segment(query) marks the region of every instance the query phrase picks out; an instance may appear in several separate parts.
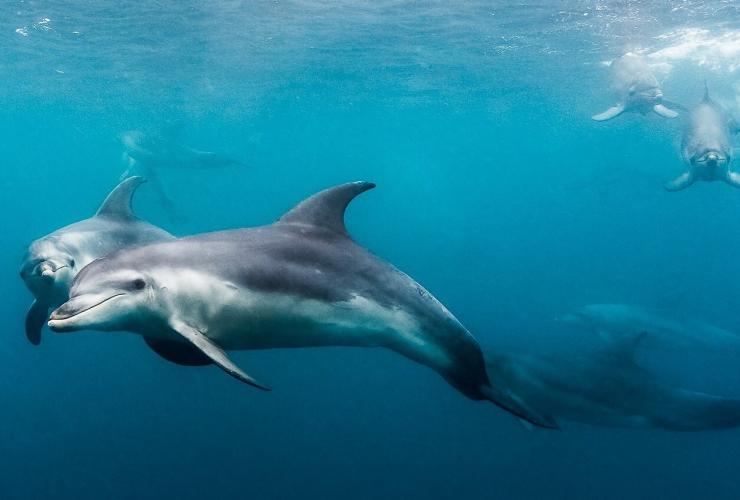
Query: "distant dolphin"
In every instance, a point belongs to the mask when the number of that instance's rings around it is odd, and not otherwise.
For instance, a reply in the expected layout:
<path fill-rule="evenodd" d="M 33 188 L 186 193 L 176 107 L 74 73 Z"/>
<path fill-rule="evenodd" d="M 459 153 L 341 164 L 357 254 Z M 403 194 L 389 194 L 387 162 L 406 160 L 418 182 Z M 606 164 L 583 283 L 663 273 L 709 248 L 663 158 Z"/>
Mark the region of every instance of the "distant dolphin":
<path fill-rule="evenodd" d="M 327 189 L 303 201 L 270 226 L 212 233 L 118 251 L 87 266 L 75 279 L 69 301 L 54 311 L 48 324 L 54 331 L 94 330 L 135 332 L 143 336 L 152 349 L 166 359 L 186 366 L 214 363 L 233 377 L 264 390 L 264 385 L 245 373 L 231 362 L 223 350 L 340 346 L 385 347 L 436 371 L 465 396 L 477 400 L 488 400 L 537 425 L 551 427 L 555 424 L 546 416 L 533 412 L 513 394 L 501 392 L 487 377 L 483 355 L 477 341 L 439 301 L 407 275 L 369 253 L 349 237 L 344 224 L 344 211 L 353 198 L 375 186 L 367 182 L 355 182 Z"/>
<path fill-rule="evenodd" d="M 603 112 L 592 116 L 592 120 L 601 121 L 609 120 L 627 111 L 638 112 L 644 114 L 651 111 L 665 118 L 675 118 L 679 114 L 664 105 L 663 94 L 658 81 L 648 63 L 640 56 L 632 53 L 628 53 L 611 62 L 609 67 L 610 73 L 610 86 L 613 92 L 618 96 L 619 100 L 617 104 Z"/>
<path fill-rule="evenodd" d="M 593 425 L 634 428 L 659 428 L 677 431 L 696 431 L 740 426 L 740 400 L 720 397 L 687 390 L 658 383 L 653 376 L 635 363 L 634 349 L 644 334 L 615 338 L 609 345 L 583 359 L 559 359 L 541 357 L 501 355 L 489 356 L 489 375 L 503 387 L 516 394 L 537 412 L 559 418 Z"/>
<path fill-rule="evenodd" d="M 643 332 L 649 334 L 647 340 L 656 342 L 662 347 L 672 349 L 689 349 L 699 347 L 720 351 L 740 353 L 740 335 L 697 320 L 671 318 L 658 310 L 623 304 L 590 304 L 562 317 L 565 321 L 581 325 L 597 333 L 608 341 L 616 337 L 633 336 Z"/>
<path fill-rule="evenodd" d="M 688 187 L 698 180 L 703 181 L 724 181 L 735 187 L 740 187 L 740 174 L 730 170 L 733 150 L 732 135 L 738 131 L 738 125 L 729 116 L 725 109 L 709 97 L 709 93 L 705 82 L 705 93 L 702 101 L 692 112 L 682 140 L 682 158 L 689 166 L 689 170 L 672 181 L 668 182 L 664 187 L 669 191 L 678 191 Z"/>
<path fill-rule="evenodd" d="M 126 169 L 120 178 L 125 178 L 134 174 L 139 174 L 150 180 L 165 205 L 170 209 L 174 206 L 159 179 L 158 169 L 165 168 L 209 169 L 244 164 L 240 161 L 226 155 L 213 152 L 200 150 L 168 140 L 160 135 L 147 134 L 138 130 L 130 130 L 119 134 L 119 138 L 124 148 L 123 158 Z"/>
<path fill-rule="evenodd" d="M 140 177 L 130 177 L 118 185 L 108 196 L 93 217 L 67 226 L 35 241 L 30 245 L 22 262 L 20 275 L 35 298 L 26 316 L 25 328 L 28 340 L 37 345 L 41 339 L 41 330 L 48 318 L 49 309 L 59 306 L 68 299 L 69 288 L 78 271 L 93 260 L 125 246 L 164 240 L 173 237 L 168 233 L 135 217 L 131 209 L 131 199 L 136 189 L 145 180 Z"/>
<path fill-rule="evenodd" d="M 205 169 L 222 167 L 232 165 L 243 165 L 240 161 L 225 155 L 213 152 L 200 150 L 171 141 L 166 140 L 162 136 L 149 134 L 136 130 L 124 131 L 119 136 L 125 149 L 124 154 L 127 158 L 146 165 L 161 168 L 186 168 Z"/>

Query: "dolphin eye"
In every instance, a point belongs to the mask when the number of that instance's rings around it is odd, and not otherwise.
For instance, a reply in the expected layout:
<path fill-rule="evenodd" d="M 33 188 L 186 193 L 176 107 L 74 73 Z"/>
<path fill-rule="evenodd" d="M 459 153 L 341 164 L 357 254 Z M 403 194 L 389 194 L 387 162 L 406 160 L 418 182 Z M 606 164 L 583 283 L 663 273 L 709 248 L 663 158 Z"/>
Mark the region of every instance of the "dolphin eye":
<path fill-rule="evenodd" d="M 70 259 L 69 266 L 70 268 L 74 268 L 75 266 L 75 261 L 74 259 Z"/>
<path fill-rule="evenodd" d="M 146 284 L 144 280 L 140 278 L 136 279 L 132 281 L 133 288 L 137 290 L 141 290 L 144 289 Z"/>

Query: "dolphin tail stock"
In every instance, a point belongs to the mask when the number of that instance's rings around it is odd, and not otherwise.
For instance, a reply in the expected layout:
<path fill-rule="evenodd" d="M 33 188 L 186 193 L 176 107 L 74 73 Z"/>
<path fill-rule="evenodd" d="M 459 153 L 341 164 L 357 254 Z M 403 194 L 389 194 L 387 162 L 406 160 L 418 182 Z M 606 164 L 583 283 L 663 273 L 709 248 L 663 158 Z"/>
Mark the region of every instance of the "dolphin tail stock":
<path fill-rule="evenodd" d="M 672 192 L 679 191 L 685 189 L 694 183 L 694 179 L 690 172 L 685 172 L 673 180 L 666 183 L 664 187 L 667 191 Z"/>
<path fill-rule="evenodd" d="M 531 426 L 558 430 L 561 428 L 555 418 L 538 410 L 508 388 L 499 388 L 490 383 L 481 387 L 480 391 L 484 398 L 489 401 L 517 417 L 528 430 Z M 496 372 L 495 368 L 491 369 L 487 368 L 487 372 Z M 490 366 L 490 362 L 485 363 Z"/>
<path fill-rule="evenodd" d="M 656 425 L 669 430 L 682 431 L 717 430 L 731 428 L 740 426 L 740 399 L 722 397 L 683 389 L 672 389 L 672 401 L 666 404 L 661 414 L 654 418 Z"/>
<path fill-rule="evenodd" d="M 41 332 L 43 327 L 48 319 L 49 305 L 41 302 L 38 299 L 33 301 L 25 317 L 25 331 L 27 339 L 34 345 L 39 345 L 41 341 Z"/>
<path fill-rule="evenodd" d="M 621 114 L 625 111 L 625 106 L 622 104 L 616 105 L 609 108 L 603 112 L 592 116 L 592 120 L 597 121 L 606 121 L 612 119 Z"/>
<path fill-rule="evenodd" d="M 709 102 L 710 100 L 709 92 L 708 90 L 708 86 L 706 78 L 704 78 L 704 89 L 703 102 Z"/>

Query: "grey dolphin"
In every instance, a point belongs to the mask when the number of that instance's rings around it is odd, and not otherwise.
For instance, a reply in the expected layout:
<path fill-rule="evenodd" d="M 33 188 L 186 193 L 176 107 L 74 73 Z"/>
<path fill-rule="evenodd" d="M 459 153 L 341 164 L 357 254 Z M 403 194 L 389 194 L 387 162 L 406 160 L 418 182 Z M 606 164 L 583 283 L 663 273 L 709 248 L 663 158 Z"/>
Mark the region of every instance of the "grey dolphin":
<path fill-rule="evenodd" d="M 688 318 L 672 318 L 660 310 L 624 304 L 589 304 L 563 316 L 564 321 L 583 326 L 597 333 L 608 342 L 616 337 L 631 336 L 644 332 L 650 335 L 644 340 L 658 345 L 662 348 L 671 350 L 678 349 L 682 350 L 699 348 L 740 354 L 740 335 L 696 319 Z"/>
<path fill-rule="evenodd" d="M 27 337 L 34 345 L 41 341 L 41 330 L 48 318 L 48 309 L 57 307 L 67 300 L 70 286 L 78 271 L 92 261 L 122 247 L 173 238 L 170 234 L 136 217 L 131 208 L 131 199 L 138 186 L 144 182 L 143 177 L 130 177 L 118 185 L 107 197 L 94 216 L 59 229 L 31 243 L 28 248 L 22 262 L 20 275 L 35 298 L 26 316 L 25 327 Z"/>
<path fill-rule="evenodd" d="M 665 185 L 665 189 L 669 191 L 677 191 L 685 189 L 697 181 L 713 181 L 722 180 L 734 187 L 740 187 L 740 174 L 729 170 L 733 155 L 732 134 L 737 133 L 737 125 L 722 106 L 711 99 L 705 82 L 705 90 L 703 99 L 695 109 L 691 112 L 689 121 L 683 135 L 681 149 L 683 161 L 689 166 L 689 170 Z"/>
<path fill-rule="evenodd" d="M 553 428 L 554 424 L 548 416 L 535 413 L 513 394 L 501 391 L 489 381 L 482 353 L 477 341 L 445 307 L 413 279 L 365 250 L 348 236 L 344 222 L 344 211 L 353 198 L 375 186 L 367 182 L 355 182 L 327 189 L 303 201 L 270 226 L 211 233 L 118 251 L 87 266 L 75 279 L 69 301 L 54 311 L 48 325 L 57 332 L 90 329 L 109 331 L 130 331 L 143 335 L 153 349 L 168 360 L 187 365 L 214 363 L 241 381 L 265 389 L 264 385 L 239 369 L 227 357 L 223 350 L 340 346 L 385 347 L 433 369 L 458 390 L 473 400 L 488 400 L 537 425 Z"/>
<path fill-rule="evenodd" d="M 127 168 L 120 178 L 125 178 L 131 175 L 137 174 L 149 179 L 164 204 L 168 209 L 172 210 L 174 206 L 160 179 L 158 170 L 162 168 L 177 168 L 206 169 L 224 167 L 232 165 L 243 165 L 242 162 L 229 156 L 214 152 L 200 150 L 168 140 L 164 136 L 155 134 L 147 134 L 138 130 L 129 130 L 119 134 L 119 139 L 124 147 L 123 160 Z"/>
<path fill-rule="evenodd" d="M 233 165 L 242 165 L 240 161 L 223 154 L 200 150 L 168 140 L 159 135 L 146 134 L 138 130 L 129 130 L 118 135 L 125 150 L 124 154 L 126 159 L 146 165 L 158 168 L 191 168 L 202 169 L 215 168 Z"/>
<path fill-rule="evenodd" d="M 634 351 L 644 334 L 616 338 L 604 348 L 582 359 L 502 355 L 487 356 L 489 363 L 489 374 L 503 387 L 516 394 L 539 412 L 559 418 L 593 425 L 632 428 L 659 428 L 677 431 L 696 431 L 740 426 L 740 400 L 722 397 L 691 391 L 657 382 L 654 377 L 635 362 Z"/>
<path fill-rule="evenodd" d="M 646 114 L 651 111 L 665 118 L 675 118 L 679 114 L 664 105 L 663 94 L 659 83 L 648 63 L 639 55 L 632 53 L 628 53 L 611 62 L 609 68 L 611 89 L 618 97 L 618 103 L 601 113 L 591 116 L 594 121 L 603 121 L 611 119 L 625 112 L 630 111 Z"/>

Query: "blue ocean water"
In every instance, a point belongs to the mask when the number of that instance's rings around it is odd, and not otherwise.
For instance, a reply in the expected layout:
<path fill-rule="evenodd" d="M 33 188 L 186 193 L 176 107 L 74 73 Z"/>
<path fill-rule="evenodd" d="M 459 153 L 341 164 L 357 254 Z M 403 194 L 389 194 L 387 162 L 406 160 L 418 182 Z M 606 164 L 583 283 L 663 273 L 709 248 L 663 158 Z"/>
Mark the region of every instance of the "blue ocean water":
<path fill-rule="evenodd" d="M 630 113 L 599 124 L 589 117 L 613 104 L 605 63 L 629 51 L 639 51 L 659 66 L 665 95 L 690 107 L 701 99 L 705 78 L 714 97 L 736 113 L 740 109 L 740 7 L 733 1 L 507 3 L 503 2 L 301 1 L 130 2 L 13 0 L 0 5 L 0 133 L 2 137 L 0 292 L 5 334 L 0 353 L 0 498 L 253 498 L 257 499 L 638 498 L 739 498 L 740 430 L 683 433 L 598 427 L 564 422 L 562 431 L 526 431 L 514 418 L 491 405 L 467 401 L 432 372 L 388 351 L 339 348 L 238 352 L 232 358 L 274 387 L 269 395 L 247 388 L 213 368 L 185 368 L 162 362 L 135 335 L 91 332 L 46 335 L 39 348 L 24 339 L 23 318 L 31 299 L 17 273 L 27 243 L 53 230 L 91 215 L 124 170 L 118 134 L 128 129 L 168 131 L 185 144 L 238 157 L 247 165 L 208 170 L 164 169 L 159 175 L 178 212 L 168 213 L 149 185 L 135 199 L 137 214 L 179 235 L 270 223 L 301 199 L 322 188 L 352 180 L 371 180 L 379 186 L 351 204 L 347 224 L 356 240 L 420 281 L 466 325 L 486 349 L 559 353 L 583 339 L 553 319 L 579 305 L 602 302 L 632 303 L 695 315 L 734 331 L 740 328 L 735 312 L 740 289 L 739 193 L 723 183 L 699 183 L 682 193 L 666 193 L 661 185 L 685 169 L 679 154 L 680 122 Z M 651 360 L 670 379 L 707 392 L 740 397 L 737 355 L 707 357 L 692 352 Z"/>

